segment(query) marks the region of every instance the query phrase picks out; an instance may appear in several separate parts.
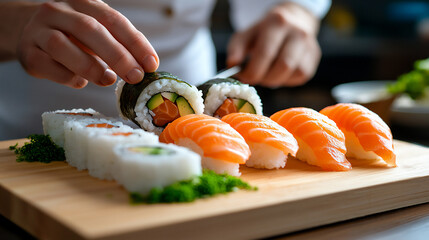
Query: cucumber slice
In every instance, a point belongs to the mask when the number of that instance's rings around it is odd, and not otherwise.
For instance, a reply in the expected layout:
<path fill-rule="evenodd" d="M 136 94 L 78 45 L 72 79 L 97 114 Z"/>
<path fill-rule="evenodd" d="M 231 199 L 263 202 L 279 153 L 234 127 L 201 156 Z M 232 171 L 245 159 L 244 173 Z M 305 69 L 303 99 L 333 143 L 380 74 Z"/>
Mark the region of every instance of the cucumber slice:
<path fill-rule="evenodd" d="M 166 155 L 173 154 L 174 152 L 174 151 L 160 147 L 152 147 L 144 146 L 140 146 L 138 147 L 132 147 L 128 149 L 130 151 L 140 153 L 147 155 Z"/>
<path fill-rule="evenodd" d="M 232 100 L 237 109 L 238 109 L 242 108 L 245 103 L 247 103 L 247 101 L 242 99 L 237 99 L 233 98 Z"/>
<path fill-rule="evenodd" d="M 180 116 L 184 116 L 187 115 L 196 113 L 194 111 L 188 102 L 184 97 L 179 97 L 176 99 L 176 103 L 179 111 Z"/>
<path fill-rule="evenodd" d="M 161 95 L 165 98 L 169 100 L 174 103 L 178 96 L 179 95 L 173 92 L 162 92 Z"/>
<path fill-rule="evenodd" d="M 162 93 L 159 93 L 151 97 L 147 103 L 147 106 L 149 110 L 153 110 L 154 109 L 164 102 L 163 98 L 161 94 Z"/>
<path fill-rule="evenodd" d="M 239 112 L 248 113 L 256 114 L 256 112 L 253 106 L 253 105 L 248 102 L 246 102 L 239 110 Z"/>

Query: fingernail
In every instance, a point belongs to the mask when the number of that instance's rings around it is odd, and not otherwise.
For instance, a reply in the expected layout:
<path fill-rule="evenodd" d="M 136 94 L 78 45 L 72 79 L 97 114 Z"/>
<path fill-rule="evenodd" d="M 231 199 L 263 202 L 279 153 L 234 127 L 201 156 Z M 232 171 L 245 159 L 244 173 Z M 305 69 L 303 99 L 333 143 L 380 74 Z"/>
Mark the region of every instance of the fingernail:
<path fill-rule="evenodd" d="M 75 74 L 75 78 L 74 76 L 75 80 L 74 87 L 78 89 L 83 88 L 88 84 L 88 81 L 84 78 L 80 76 L 76 75 Z"/>
<path fill-rule="evenodd" d="M 145 71 L 148 72 L 155 72 L 158 67 L 158 63 L 155 58 L 155 57 L 151 55 L 147 55 L 143 60 L 143 66 Z"/>
<path fill-rule="evenodd" d="M 106 69 L 104 73 L 103 79 L 101 81 L 102 85 L 107 86 L 112 85 L 116 80 L 117 79 L 117 75 L 110 69 Z"/>
<path fill-rule="evenodd" d="M 133 83 L 132 84 L 140 82 L 143 78 L 144 77 L 144 73 L 139 69 L 138 68 L 134 68 L 128 73 L 126 77 L 127 77 L 129 83 Z"/>

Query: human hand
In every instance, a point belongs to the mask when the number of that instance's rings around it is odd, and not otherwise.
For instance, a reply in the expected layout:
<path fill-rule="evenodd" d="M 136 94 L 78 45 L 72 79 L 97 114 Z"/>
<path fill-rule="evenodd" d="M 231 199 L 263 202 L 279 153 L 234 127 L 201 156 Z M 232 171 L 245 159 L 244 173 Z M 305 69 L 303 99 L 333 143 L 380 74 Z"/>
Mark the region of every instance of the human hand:
<path fill-rule="evenodd" d="M 319 26 L 319 20 L 304 8 L 297 4 L 289 2 L 275 6 L 262 20 L 252 27 L 242 32 L 235 33 L 232 38 L 228 46 L 228 51 L 227 64 L 229 67 L 240 64 L 248 57 L 248 62 L 242 71 L 235 76 L 243 82 L 254 85 L 260 85 L 273 88 L 283 86 L 295 86 L 303 84 L 315 75 L 321 56 L 321 51 L 317 39 L 317 34 Z"/>
<path fill-rule="evenodd" d="M 122 15 L 100 0 L 67 0 L 42 3 L 36 7 L 33 15 L 25 27 L 19 40 L 17 51 L 18 58 L 23 66 L 30 75 L 40 78 L 45 78 L 64 85 L 75 88 L 84 88 L 89 81 L 101 86 L 112 85 L 116 80 L 116 73 L 128 83 L 137 83 L 142 80 L 145 72 L 153 72 L 159 67 L 159 60 L 157 54 L 145 36 L 140 32 Z"/>

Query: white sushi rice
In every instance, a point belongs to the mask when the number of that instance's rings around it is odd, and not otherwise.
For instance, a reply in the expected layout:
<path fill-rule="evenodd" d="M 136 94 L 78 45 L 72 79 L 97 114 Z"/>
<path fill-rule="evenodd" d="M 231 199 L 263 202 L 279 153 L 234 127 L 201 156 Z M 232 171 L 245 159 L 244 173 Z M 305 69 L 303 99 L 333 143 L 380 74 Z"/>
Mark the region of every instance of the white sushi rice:
<path fill-rule="evenodd" d="M 345 156 L 350 157 L 357 159 L 376 160 L 384 160 L 374 152 L 372 151 L 368 151 L 364 150 L 358 139 L 354 133 L 352 132 L 343 130 L 343 132 L 345 136 L 347 152 Z"/>
<path fill-rule="evenodd" d="M 158 136 L 152 133 L 139 129 L 135 129 L 131 130 L 123 126 L 122 128 L 113 130 L 104 128 L 96 129 L 99 131 L 90 131 L 87 138 L 92 140 L 88 141 L 87 156 L 87 167 L 90 175 L 100 179 L 112 180 L 113 178 L 112 173 L 114 170 L 113 166 L 116 158 L 113 150 L 116 145 L 129 143 L 144 144 L 154 144 L 158 143 Z M 132 133 L 128 136 L 122 135 L 113 135 L 116 133 Z"/>
<path fill-rule="evenodd" d="M 247 101 L 252 104 L 255 110 L 257 115 L 262 115 L 262 104 L 261 100 L 254 87 L 250 86 L 247 84 L 235 84 L 226 82 L 222 82 L 224 83 L 215 84 L 211 86 L 204 100 L 205 107 L 203 112 L 208 115 L 213 116 L 214 112 L 220 107 L 227 98 L 231 98 L 242 99 Z"/>
<path fill-rule="evenodd" d="M 65 110 L 65 109 L 48 112 L 44 112 L 42 115 L 42 119 L 43 129 L 45 135 L 50 135 L 50 136 L 54 143 L 61 147 L 64 147 L 64 121 L 87 119 L 97 119 L 105 117 L 100 113 L 90 108 L 87 109 L 79 109 Z M 76 115 L 72 115 L 74 113 L 88 113 L 93 116 Z M 71 112 L 72 114 L 67 114 Z"/>
<path fill-rule="evenodd" d="M 120 117 L 125 120 L 128 120 L 128 118 L 124 116 L 121 110 L 120 105 L 121 107 L 120 100 L 121 94 L 124 86 L 126 82 L 125 81 L 121 79 L 122 80 L 117 81 L 117 84 L 115 89 L 116 99 L 116 107 Z"/>
<path fill-rule="evenodd" d="M 284 154 L 284 152 L 265 143 L 261 143 L 247 142 L 251 151 L 251 155 L 248 161 L 246 161 L 246 166 L 255 168 L 268 169 L 277 169 L 282 168 L 285 166 L 288 156 Z"/>
<path fill-rule="evenodd" d="M 155 126 L 152 122 L 153 121 L 152 112 L 148 109 L 146 105 L 148 100 L 153 96 L 158 93 L 163 92 L 173 92 L 185 98 L 193 109 L 196 114 L 202 114 L 204 110 L 204 105 L 202 97 L 202 92 L 198 90 L 195 86 L 190 86 L 185 83 L 181 83 L 174 80 L 168 79 L 160 79 L 149 84 L 141 93 L 137 100 L 134 110 L 136 113 L 136 120 L 140 125 L 144 129 L 148 131 L 153 132 L 158 135 L 162 132 L 164 128 Z M 122 117 L 124 117 L 120 110 L 120 96 L 122 92 L 122 89 L 125 83 L 122 79 L 117 85 L 116 92 L 118 109 Z"/>
<path fill-rule="evenodd" d="M 319 165 L 318 162 L 319 162 L 311 147 L 305 142 L 300 138 L 296 137 L 297 143 L 298 141 L 299 148 L 297 153 L 296 156 L 297 159 L 308 163 L 308 164 L 317 166 Z"/>
<path fill-rule="evenodd" d="M 216 159 L 204 156 L 204 152 L 195 142 L 190 139 L 186 138 L 181 138 L 176 141 L 177 145 L 185 147 L 200 155 L 201 157 L 201 164 L 203 168 L 207 169 L 212 170 L 217 173 L 220 174 L 226 173 L 233 176 L 240 176 L 241 174 L 239 170 L 239 165 L 238 163 L 223 161 L 225 160 Z"/>
<path fill-rule="evenodd" d="M 114 150 L 117 159 L 114 164 L 114 168 L 113 175 L 115 180 L 126 188 L 129 192 L 137 192 L 143 194 L 147 194 L 153 187 L 161 188 L 181 180 L 185 180 L 202 174 L 201 165 L 201 159 L 199 155 L 185 148 L 169 144 L 157 143 L 159 144 L 121 144 L 116 146 Z M 129 150 L 130 147 L 159 147 L 173 152 L 171 154 L 163 155 L 151 155 Z"/>
<path fill-rule="evenodd" d="M 66 160 L 71 166 L 75 167 L 79 170 L 87 169 L 87 153 L 89 142 L 92 141 L 91 137 L 93 133 L 108 131 L 112 132 L 119 131 L 132 131 L 132 127 L 126 126 L 121 122 L 116 122 L 104 119 L 82 119 L 80 120 L 72 120 L 64 122 L 64 138 L 65 136 L 64 147 Z M 108 129 L 104 128 L 98 128 L 86 127 L 88 124 L 107 123 L 118 127 L 116 128 L 112 128 Z"/>

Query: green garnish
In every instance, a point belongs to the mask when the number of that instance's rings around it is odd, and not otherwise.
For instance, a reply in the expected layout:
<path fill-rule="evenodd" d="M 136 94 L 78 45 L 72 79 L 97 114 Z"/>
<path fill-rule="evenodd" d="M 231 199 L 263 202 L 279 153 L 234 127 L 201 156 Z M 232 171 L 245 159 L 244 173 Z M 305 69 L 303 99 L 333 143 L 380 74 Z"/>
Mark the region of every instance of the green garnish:
<path fill-rule="evenodd" d="M 23 147 L 18 147 L 18 144 L 9 147 L 10 150 L 14 151 L 17 156 L 16 162 L 20 162 L 26 161 L 29 162 L 39 162 L 48 163 L 52 161 L 65 161 L 65 156 L 64 149 L 56 145 L 51 139 L 49 135 L 34 134 L 29 136 L 30 142 L 26 142 Z"/>
<path fill-rule="evenodd" d="M 160 147 L 150 147 L 141 146 L 137 147 L 132 147 L 128 149 L 130 151 L 144 154 L 149 155 L 170 155 L 175 153 L 173 150 L 167 149 Z"/>
<path fill-rule="evenodd" d="M 413 99 L 418 99 L 424 97 L 425 93 L 425 88 L 429 86 L 429 58 L 427 59 L 419 60 L 415 62 L 414 66 L 414 70 L 407 73 L 401 75 L 394 84 L 388 85 L 387 89 L 390 93 L 395 94 L 399 94 L 404 93 L 409 95 Z"/>
<path fill-rule="evenodd" d="M 147 203 L 151 204 L 156 203 L 190 202 L 191 202 L 199 198 L 204 198 L 220 194 L 225 194 L 239 189 L 252 190 L 257 190 L 257 187 L 253 187 L 239 178 L 225 174 L 218 174 L 210 170 L 204 170 L 202 175 L 189 180 L 180 181 L 161 189 L 159 188 L 154 188 L 145 196 L 139 193 L 130 193 L 130 200 L 132 204 Z"/>

